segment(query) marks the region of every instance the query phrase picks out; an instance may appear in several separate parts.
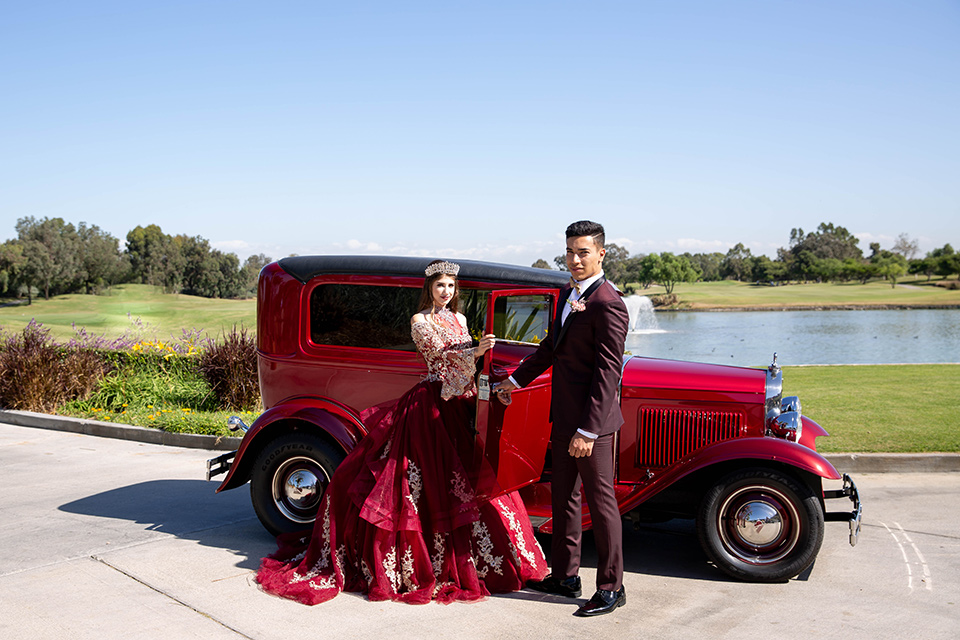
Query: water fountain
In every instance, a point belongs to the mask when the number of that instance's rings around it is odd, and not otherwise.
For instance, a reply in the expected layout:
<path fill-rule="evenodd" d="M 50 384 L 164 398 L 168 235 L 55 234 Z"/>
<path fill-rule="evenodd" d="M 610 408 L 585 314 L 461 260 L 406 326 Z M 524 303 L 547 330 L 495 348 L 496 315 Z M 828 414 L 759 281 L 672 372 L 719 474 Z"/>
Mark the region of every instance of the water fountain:
<path fill-rule="evenodd" d="M 646 296 L 632 295 L 623 298 L 630 317 L 629 332 L 634 333 L 656 333 L 661 332 L 658 322 L 655 316 L 652 303 Z"/>

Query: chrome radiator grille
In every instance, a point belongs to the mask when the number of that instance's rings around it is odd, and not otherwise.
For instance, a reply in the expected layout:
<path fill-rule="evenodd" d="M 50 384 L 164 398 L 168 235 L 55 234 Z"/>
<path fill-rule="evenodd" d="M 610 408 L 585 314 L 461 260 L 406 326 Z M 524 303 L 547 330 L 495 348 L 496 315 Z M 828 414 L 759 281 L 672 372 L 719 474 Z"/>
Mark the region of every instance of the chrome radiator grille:
<path fill-rule="evenodd" d="M 698 449 L 713 443 L 738 437 L 744 421 L 743 415 L 738 412 L 714 411 L 667 408 L 640 408 L 637 456 L 637 465 L 645 467 L 665 467 Z"/>

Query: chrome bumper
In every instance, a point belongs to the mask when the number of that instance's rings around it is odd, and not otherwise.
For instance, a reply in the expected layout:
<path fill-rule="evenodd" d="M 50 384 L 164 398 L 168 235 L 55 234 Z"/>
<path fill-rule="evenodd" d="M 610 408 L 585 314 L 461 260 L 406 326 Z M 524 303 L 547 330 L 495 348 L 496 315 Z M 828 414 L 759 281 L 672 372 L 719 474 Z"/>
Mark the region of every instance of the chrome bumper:
<path fill-rule="evenodd" d="M 209 481 L 216 476 L 226 473 L 229 470 L 237 452 L 232 451 L 206 461 L 206 480 Z"/>
<path fill-rule="evenodd" d="M 838 490 L 824 491 L 823 493 L 824 499 L 845 498 L 849 498 L 853 504 L 853 510 L 849 512 L 832 512 L 825 514 L 825 519 L 833 521 L 841 520 L 845 520 L 849 522 L 849 542 L 851 546 L 856 546 L 861 529 L 862 511 L 862 507 L 858 490 L 854 481 L 848 474 L 843 474 L 843 488 Z"/>

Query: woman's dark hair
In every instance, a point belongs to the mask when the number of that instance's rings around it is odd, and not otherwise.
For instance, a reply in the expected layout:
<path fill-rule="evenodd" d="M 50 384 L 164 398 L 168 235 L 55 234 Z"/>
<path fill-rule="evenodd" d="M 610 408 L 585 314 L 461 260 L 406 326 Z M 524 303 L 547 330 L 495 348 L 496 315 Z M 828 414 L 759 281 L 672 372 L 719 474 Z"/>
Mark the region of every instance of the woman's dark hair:
<path fill-rule="evenodd" d="M 447 306 L 451 311 L 455 313 L 459 312 L 459 282 L 457 276 L 443 273 L 437 273 L 425 278 L 418 307 L 418 312 L 428 309 L 432 309 L 434 304 L 432 293 L 432 286 L 438 279 L 446 275 L 454 279 L 455 285 L 454 294 Z M 444 260 L 433 260 L 430 265 L 441 263 Z"/>
<path fill-rule="evenodd" d="M 605 232 L 602 224 L 590 221 L 578 221 L 569 225 L 566 230 L 566 238 L 587 236 L 591 236 L 599 248 L 603 248 L 605 244 Z"/>

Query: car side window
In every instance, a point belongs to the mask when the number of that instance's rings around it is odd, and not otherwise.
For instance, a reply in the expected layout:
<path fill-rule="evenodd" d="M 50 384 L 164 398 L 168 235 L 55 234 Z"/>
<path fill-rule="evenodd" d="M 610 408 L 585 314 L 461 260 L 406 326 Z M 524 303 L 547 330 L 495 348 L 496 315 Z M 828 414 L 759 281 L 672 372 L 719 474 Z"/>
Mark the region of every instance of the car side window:
<path fill-rule="evenodd" d="M 410 319 L 416 312 L 421 292 L 420 288 L 350 284 L 320 284 L 310 294 L 310 337 L 312 342 L 319 345 L 345 346 L 416 352 L 411 336 Z M 475 337 L 481 335 L 486 311 L 486 293 L 475 290 L 460 290 L 460 310 L 466 316 L 471 335 Z"/>
<path fill-rule="evenodd" d="M 310 334 L 312 342 L 322 345 L 345 346 L 411 351 L 415 351 L 410 330 L 410 318 L 415 312 L 421 290 L 412 288 L 346 284 L 322 284 L 312 291 L 310 299 Z"/>

